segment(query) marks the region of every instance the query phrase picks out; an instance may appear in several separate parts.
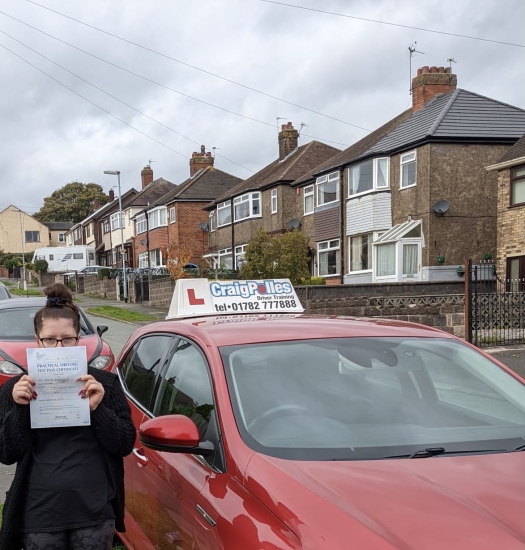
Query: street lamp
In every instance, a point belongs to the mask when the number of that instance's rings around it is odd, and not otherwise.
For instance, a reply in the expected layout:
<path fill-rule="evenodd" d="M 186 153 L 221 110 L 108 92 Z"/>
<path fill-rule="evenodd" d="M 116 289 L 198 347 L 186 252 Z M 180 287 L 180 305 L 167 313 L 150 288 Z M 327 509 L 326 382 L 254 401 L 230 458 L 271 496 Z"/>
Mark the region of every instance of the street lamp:
<path fill-rule="evenodd" d="M 22 215 L 22 211 L 19 209 L 15 207 L 17 209 L 12 211 L 17 212 L 19 213 L 20 225 L 21 240 L 22 256 L 22 261 L 23 265 L 22 269 L 23 287 L 24 290 L 27 290 L 26 274 L 25 267 L 25 262 L 24 241 L 23 236 Z"/>
<path fill-rule="evenodd" d="M 126 270 L 125 259 L 124 236 L 122 219 L 123 221 L 122 201 L 121 194 L 120 175 L 120 171 L 112 171 L 108 170 L 103 173 L 109 175 L 116 175 L 118 179 L 118 187 L 119 209 L 119 222 L 121 237 L 121 253 L 123 272 L 123 277 L 124 283 L 123 287 L 124 295 L 124 301 L 127 302 L 128 298 L 128 292 Z"/>

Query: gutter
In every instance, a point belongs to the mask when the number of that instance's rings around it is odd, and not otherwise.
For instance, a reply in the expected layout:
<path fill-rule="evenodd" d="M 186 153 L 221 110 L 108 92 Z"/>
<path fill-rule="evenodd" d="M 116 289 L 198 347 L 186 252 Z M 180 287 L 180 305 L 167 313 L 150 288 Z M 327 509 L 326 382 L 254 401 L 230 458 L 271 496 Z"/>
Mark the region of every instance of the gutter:
<path fill-rule="evenodd" d="M 499 163 L 485 167 L 485 170 L 490 171 L 502 170 L 503 169 L 512 167 L 520 164 L 525 163 L 525 156 L 521 157 L 500 163 Z"/>

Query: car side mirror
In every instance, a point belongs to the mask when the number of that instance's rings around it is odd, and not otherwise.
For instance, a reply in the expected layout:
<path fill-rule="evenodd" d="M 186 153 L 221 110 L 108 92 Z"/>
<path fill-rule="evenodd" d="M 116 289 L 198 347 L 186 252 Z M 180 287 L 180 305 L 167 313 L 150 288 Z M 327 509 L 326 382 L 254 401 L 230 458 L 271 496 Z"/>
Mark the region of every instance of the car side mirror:
<path fill-rule="evenodd" d="M 206 456 L 211 455 L 215 450 L 213 443 L 207 441 L 201 443 L 199 433 L 196 425 L 191 419 L 183 415 L 169 415 L 150 419 L 143 423 L 139 429 L 139 438 L 142 444 L 149 448 L 160 451 L 167 452 L 192 454 Z"/>
<path fill-rule="evenodd" d="M 108 332 L 108 326 L 104 325 L 98 325 L 96 328 L 97 332 L 100 338 L 107 330 Z"/>

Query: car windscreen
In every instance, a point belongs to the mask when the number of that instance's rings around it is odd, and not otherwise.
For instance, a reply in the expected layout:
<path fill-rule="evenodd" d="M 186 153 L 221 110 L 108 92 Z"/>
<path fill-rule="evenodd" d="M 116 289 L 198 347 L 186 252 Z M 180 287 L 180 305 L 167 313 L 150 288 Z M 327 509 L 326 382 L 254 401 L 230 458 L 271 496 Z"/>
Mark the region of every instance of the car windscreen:
<path fill-rule="evenodd" d="M 0 286 L 0 300 L 10 299 L 11 296 L 10 295 L 6 288 L 2 286 Z"/>
<path fill-rule="evenodd" d="M 335 338 L 230 346 L 220 348 L 238 428 L 246 444 L 256 451 L 276 457 L 300 460 L 351 460 L 410 457 L 426 449 L 439 449 L 442 454 L 505 451 L 516 449 L 525 443 L 525 386 L 496 364 L 468 346 L 452 339 L 426 338 Z"/>
<path fill-rule="evenodd" d="M 34 319 L 35 315 L 40 308 L 38 305 L 34 307 L 13 308 L 5 309 L 0 309 L 0 340 L 19 340 L 23 341 L 28 340 L 33 340 L 34 336 Z M 92 335 L 93 331 L 88 320 L 81 314 L 81 335 Z"/>

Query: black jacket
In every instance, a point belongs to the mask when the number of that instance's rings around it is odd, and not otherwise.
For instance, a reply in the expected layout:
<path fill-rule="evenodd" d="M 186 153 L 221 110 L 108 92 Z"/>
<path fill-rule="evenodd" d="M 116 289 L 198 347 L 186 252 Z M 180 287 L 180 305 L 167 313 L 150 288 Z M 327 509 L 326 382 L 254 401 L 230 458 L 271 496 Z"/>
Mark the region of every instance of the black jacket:
<path fill-rule="evenodd" d="M 16 404 L 12 397 L 12 388 L 22 376 L 17 376 L 7 382 L 0 391 L 0 462 L 7 464 L 17 463 L 16 471 L 11 487 L 7 493 L 2 518 L 2 525 L 0 533 L 0 550 L 20 550 L 20 524 L 26 479 L 31 453 L 31 434 L 29 406 Z M 116 494 L 114 502 L 115 524 L 117 531 L 124 532 L 124 471 L 123 458 L 132 451 L 135 440 L 135 430 L 131 417 L 130 409 L 116 375 L 89 367 L 88 372 L 104 386 L 105 394 L 100 404 L 91 414 L 91 425 L 100 443 L 106 454 L 116 487 Z"/>

